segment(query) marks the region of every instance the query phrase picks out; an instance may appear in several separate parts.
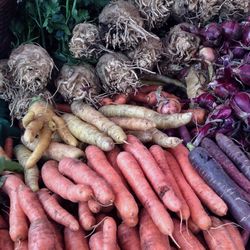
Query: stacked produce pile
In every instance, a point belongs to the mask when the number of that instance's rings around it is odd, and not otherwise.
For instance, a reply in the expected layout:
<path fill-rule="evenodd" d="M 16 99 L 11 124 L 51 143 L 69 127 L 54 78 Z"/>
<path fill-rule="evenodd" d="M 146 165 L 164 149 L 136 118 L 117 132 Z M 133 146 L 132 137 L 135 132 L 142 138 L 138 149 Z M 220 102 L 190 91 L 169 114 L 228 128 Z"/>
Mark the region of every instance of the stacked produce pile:
<path fill-rule="evenodd" d="M 250 21 L 246 14 L 247 1 L 242 1 L 237 5 L 231 1 L 212 1 L 211 6 L 203 1 L 189 2 L 185 9 L 185 1 L 171 1 L 111 1 L 101 11 L 97 23 L 80 22 L 73 27 L 68 47 L 77 64 L 66 63 L 55 72 L 55 63 L 48 51 L 36 44 L 22 44 L 12 51 L 8 59 L 0 62 L 0 97 L 8 102 L 12 123 L 19 127 L 22 135 L 16 144 L 16 138 L 8 136 L 0 150 L 0 193 L 1 197 L 0 230 L 0 249 L 64 249 L 68 250 L 83 249 L 97 250 L 102 249 L 114 250 L 121 249 L 219 249 L 246 250 L 250 235 L 250 191 L 249 124 Z M 164 35 L 156 28 L 163 27 L 171 18 L 178 22 Z M 7 128 L 11 122 L 5 116 L 3 122 Z M 219 22 L 208 22 L 217 18 Z"/>

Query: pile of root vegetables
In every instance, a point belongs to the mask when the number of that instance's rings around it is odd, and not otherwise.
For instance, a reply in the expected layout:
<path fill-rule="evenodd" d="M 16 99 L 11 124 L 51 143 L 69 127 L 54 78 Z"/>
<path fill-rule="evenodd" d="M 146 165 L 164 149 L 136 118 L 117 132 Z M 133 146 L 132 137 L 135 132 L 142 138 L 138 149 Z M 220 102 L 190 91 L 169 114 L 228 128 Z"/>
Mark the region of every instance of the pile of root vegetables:
<path fill-rule="evenodd" d="M 72 56 L 78 63 L 66 63 L 58 67 L 49 53 L 38 44 L 27 43 L 19 46 L 12 51 L 8 58 L 0 61 L 0 98 L 7 102 L 11 119 L 0 117 L 1 126 L 11 123 L 21 131 L 21 138 L 12 138 L 8 136 L 0 150 L 0 249 L 7 250 L 76 250 L 80 249 L 101 250 L 139 250 L 208 249 L 243 250 L 249 248 L 250 226 L 250 141 L 249 137 L 250 91 L 250 20 L 247 16 L 248 1 L 166 1 L 119 1 L 112 1 L 103 8 L 96 22 L 86 22 L 77 24 L 72 31 L 72 36 L 68 46 Z M 174 25 L 164 30 L 169 21 Z"/>

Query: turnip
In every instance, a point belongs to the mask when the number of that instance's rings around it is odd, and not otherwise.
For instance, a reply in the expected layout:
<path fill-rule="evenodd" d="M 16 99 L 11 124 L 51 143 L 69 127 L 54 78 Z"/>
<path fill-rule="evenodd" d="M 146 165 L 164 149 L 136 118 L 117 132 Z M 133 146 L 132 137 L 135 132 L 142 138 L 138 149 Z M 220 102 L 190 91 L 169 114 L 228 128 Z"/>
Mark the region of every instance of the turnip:
<path fill-rule="evenodd" d="M 118 0 L 106 5 L 102 11 L 99 16 L 99 21 L 100 35 L 106 45 L 106 47 L 117 48 L 124 50 L 130 49 L 136 47 L 140 41 L 147 39 L 148 32 L 144 28 L 144 23 L 142 17 L 137 9 L 132 3 L 128 1 Z"/>
<path fill-rule="evenodd" d="M 95 97 L 100 93 L 100 86 L 98 77 L 95 72 L 95 69 L 90 65 L 85 63 L 80 65 L 69 65 L 65 64 L 61 69 L 58 77 L 55 83 L 57 87 L 59 92 L 63 97 L 66 101 L 71 102 L 74 100 L 84 100 L 91 103 L 94 102 Z"/>
<path fill-rule="evenodd" d="M 124 55 L 120 53 L 105 53 L 99 60 L 97 64 L 96 69 L 98 75 L 102 83 L 103 88 L 107 94 L 129 93 L 137 89 L 141 85 L 135 72 L 131 67 L 131 63 L 128 58 Z"/>
<path fill-rule="evenodd" d="M 8 63 L 14 83 L 15 87 L 19 89 L 23 89 L 24 91 L 28 91 L 35 92 L 44 89 L 48 83 L 51 76 L 52 70 L 54 66 L 54 63 L 52 59 L 49 55 L 46 50 L 39 46 L 34 44 L 24 44 L 13 50 L 9 58 Z"/>
<path fill-rule="evenodd" d="M 141 41 L 139 45 L 134 49 L 126 52 L 126 54 L 132 61 L 135 66 L 142 70 L 144 69 L 147 70 L 153 70 L 157 63 L 160 59 L 163 52 L 162 43 L 160 39 L 161 38 L 152 37 L 148 37 L 147 41 Z"/>
<path fill-rule="evenodd" d="M 170 15 L 170 9 L 174 2 L 173 0 L 157 0 L 153 1 L 149 0 L 134 0 L 135 3 L 138 7 L 142 16 L 146 19 L 146 24 L 149 30 L 153 28 L 157 28 L 163 25 L 168 19 Z"/>
<path fill-rule="evenodd" d="M 69 44 L 69 48 L 71 52 L 75 58 L 83 58 L 81 57 L 88 59 L 98 59 L 100 55 L 102 50 L 101 47 L 101 41 L 99 33 L 98 27 L 93 24 L 89 23 L 80 23 L 75 26 L 73 30 L 73 35 L 71 39 Z"/>

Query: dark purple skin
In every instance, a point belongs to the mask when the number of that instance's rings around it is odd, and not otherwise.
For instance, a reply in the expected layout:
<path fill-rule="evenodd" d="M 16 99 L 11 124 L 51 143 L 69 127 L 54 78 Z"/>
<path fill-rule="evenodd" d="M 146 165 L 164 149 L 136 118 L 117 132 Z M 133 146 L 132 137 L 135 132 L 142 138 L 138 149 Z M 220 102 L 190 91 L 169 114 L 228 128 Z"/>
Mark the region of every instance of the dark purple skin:
<path fill-rule="evenodd" d="M 246 53 L 246 50 L 243 48 L 239 46 L 234 46 L 236 47 L 232 47 L 231 50 L 234 58 L 237 59 L 242 59 Z"/>
<path fill-rule="evenodd" d="M 249 181 L 250 179 L 250 161 L 249 159 L 240 148 L 240 147 L 233 142 L 228 136 L 224 135 L 221 133 L 217 133 L 215 137 L 216 141 L 218 145 L 221 149 L 234 163 L 237 167 L 245 176 Z"/>
<path fill-rule="evenodd" d="M 203 40 L 203 45 L 213 47 L 215 47 L 219 46 L 220 43 L 222 38 L 222 29 L 220 25 L 216 23 L 211 23 L 207 25 L 202 29 L 201 28 L 200 35 L 202 36 Z"/>
<path fill-rule="evenodd" d="M 201 146 L 206 149 L 211 156 L 221 165 L 224 170 L 240 187 L 245 190 L 245 191 L 250 193 L 250 182 L 238 169 L 234 164 L 227 156 L 217 145 L 214 141 L 209 138 L 204 138 L 201 142 Z"/>
<path fill-rule="evenodd" d="M 221 25 L 222 29 L 222 33 L 225 39 L 234 40 L 239 40 L 241 38 L 242 32 L 240 24 L 236 21 L 230 20 L 226 20 L 228 21 L 224 21 Z"/>
<path fill-rule="evenodd" d="M 191 139 L 192 139 L 190 134 L 189 131 L 185 125 L 184 125 L 180 127 L 179 126 L 178 130 L 180 138 L 183 139 L 183 142 L 186 146 L 190 141 L 191 143 Z"/>
<path fill-rule="evenodd" d="M 250 64 L 244 64 L 239 67 L 234 69 L 233 70 L 234 74 L 239 78 L 244 85 L 250 86 Z"/>
<path fill-rule="evenodd" d="M 216 99 L 212 94 L 208 93 L 204 93 L 199 96 L 192 99 L 192 101 L 198 104 L 199 104 L 200 107 L 207 108 L 207 109 L 212 110 L 215 108 L 216 104 Z"/>
<path fill-rule="evenodd" d="M 242 41 L 243 45 L 248 46 L 250 46 L 250 25 L 246 26 L 245 26 L 243 30 L 243 32 Z"/>
<path fill-rule="evenodd" d="M 238 88 L 237 87 L 234 83 L 229 80 L 223 79 L 218 79 L 214 81 L 208 84 L 210 85 L 207 86 L 211 87 L 216 95 L 217 96 L 221 98 L 226 99 L 230 96 L 231 96 L 237 92 L 238 92 Z"/>
<path fill-rule="evenodd" d="M 230 212 L 237 222 L 239 224 L 244 228 L 250 231 L 250 207 L 238 190 L 238 187 L 232 179 L 227 175 L 223 169 L 218 163 L 218 162 L 213 159 L 205 149 L 201 147 L 194 148 L 189 154 L 189 159 L 193 166 L 210 187 L 224 200 L 228 207 Z"/>
<path fill-rule="evenodd" d="M 246 230 L 244 229 L 241 234 L 242 239 L 245 247 L 246 245 L 247 247 L 247 243 L 249 242 L 250 235 L 250 231 L 248 230 Z"/>
<path fill-rule="evenodd" d="M 250 64 L 250 52 L 249 52 L 244 56 L 243 63 L 246 64 Z"/>
<path fill-rule="evenodd" d="M 212 113 L 211 112 L 208 118 L 208 121 L 212 121 L 216 119 L 225 119 L 229 118 L 232 114 L 232 108 L 228 105 L 220 104 L 222 105 L 217 106 Z"/>

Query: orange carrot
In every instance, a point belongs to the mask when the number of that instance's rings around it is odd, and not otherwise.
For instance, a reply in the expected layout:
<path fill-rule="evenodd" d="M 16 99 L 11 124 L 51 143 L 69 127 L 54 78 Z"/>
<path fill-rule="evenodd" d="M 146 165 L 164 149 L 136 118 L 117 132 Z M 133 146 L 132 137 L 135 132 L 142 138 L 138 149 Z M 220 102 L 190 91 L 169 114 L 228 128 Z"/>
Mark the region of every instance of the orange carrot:
<path fill-rule="evenodd" d="M 64 249 L 64 245 L 63 232 L 63 227 L 55 222 L 50 220 L 51 223 L 54 229 L 56 241 L 56 247 L 59 249 Z"/>
<path fill-rule="evenodd" d="M 83 230 L 81 228 L 77 231 L 73 231 L 66 227 L 64 229 L 64 236 L 65 250 L 89 250 L 88 244 L 86 238 L 85 239 L 85 234 Z"/>
<path fill-rule="evenodd" d="M 44 249 L 44 246 L 46 246 L 46 249 L 53 249 L 57 250 L 62 249 L 57 247 L 57 244 L 54 229 L 52 225 L 49 221 L 42 207 L 36 194 L 31 189 L 24 185 L 20 185 L 18 189 L 18 199 L 22 209 L 28 218 L 31 223 L 29 228 L 28 239 L 28 243 L 29 249 Z"/>
<path fill-rule="evenodd" d="M 191 164 L 188 158 L 189 151 L 188 150 L 183 144 L 180 144 L 176 147 L 168 150 L 174 155 L 174 156 L 178 162 L 181 168 L 184 175 L 188 182 L 202 202 L 215 214 L 219 216 L 224 216 L 227 212 L 228 208 L 225 202 L 210 188 L 195 170 Z"/>
<path fill-rule="evenodd" d="M 225 228 L 229 235 L 232 241 L 235 242 L 235 246 L 236 245 L 238 250 L 244 250 L 245 248 L 244 243 L 242 239 L 241 235 L 239 231 L 235 225 L 233 225 L 232 221 L 226 220 L 227 219 L 223 220 L 223 221 Z"/>
<path fill-rule="evenodd" d="M 103 231 L 103 222 L 107 216 L 107 215 L 103 213 L 100 213 L 95 216 L 96 220 L 96 225 L 99 225 L 96 227 L 96 231 Z"/>
<path fill-rule="evenodd" d="M 9 233 L 11 238 L 13 242 L 21 241 L 27 239 L 28 235 L 28 222 L 26 217 L 21 207 L 18 199 L 18 195 L 17 191 L 19 186 L 23 184 L 24 185 L 23 181 L 19 178 L 14 175 L 7 175 L 3 186 L 2 187 L 3 191 L 9 196 L 10 200 L 9 224 Z"/>
<path fill-rule="evenodd" d="M 114 96 L 114 102 L 113 100 L 114 104 L 126 104 L 128 99 L 128 96 L 124 94 L 118 94 Z"/>
<path fill-rule="evenodd" d="M 52 191 L 58 194 L 63 198 L 69 200 L 73 202 L 86 201 L 90 199 L 93 195 L 93 193 L 89 186 L 82 184 L 75 184 L 61 174 L 58 169 L 58 164 L 56 161 L 50 160 L 45 163 L 42 168 L 41 173 L 43 181 L 46 187 Z"/>
<path fill-rule="evenodd" d="M 55 106 L 55 110 L 60 111 L 58 112 L 68 113 L 72 113 L 71 110 L 71 109 L 70 105 L 65 103 L 66 104 L 62 104 L 56 103 Z"/>
<path fill-rule="evenodd" d="M 134 136 L 128 134 L 127 140 L 128 144 L 125 144 L 124 147 L 125 151 L 130 152 L 136 159 L 139 163 L 143 171 L 153 187 L 156 192 L 167 208 L 174 212 L 180 211 L 181 203 L 169 185 L 164 174 L 147 148 Z"/>
<path fill-rule="evenodd" d="M 89 242 L 89 246 L 90 250 L 103 250 L 103 235 L 102 231 L 99 231 L 95 233 L 90 237 Z"/>
<path fill-rule="evenodd" d="M 117 231 L 117 226 L 115 220 L 111 217 L 106 217 L 103 223 L 103 250 L 117 250 L 117 239 L 116 235 Z"/>
<path fill-rule="evenodd" d="M 13 155 L 13 145 L 14 143 L 12 138 L 11 137 L 7 137 L 5 141 L 4 148 L 4 150 L 7 156 L 11 159 L 12 159 Z"/>
<path fill-rule="evenodd" d="M 129 227 L 123 223 L 118 226 L 118 232 L 117 230 L 118 236 L 118 240 L 122 250 L 132 250 L 130 249 L 137 250 L 141 250 L 140 243 L 139 233 L 137 227 Z"/>
<path fill-rule="evenodd" d="M 191 217 L 188 221 L 188 227 L 190 231 L 194 234 L 196 234 L 200 232 L 200 229 L 193 221 Z"/>
<path fill-rule="evenodd" d="M 79 202 L 78 205 L 78 216 L 80 225 L 82 226 L 84 230 L 88 231 L 92 229 L 96 222 L 96 220 L 92 213 L 91 212 L 88 206 L 88 203 L 86 202 Z"/>
<path fill-rule="evenodd" d="M 15 250 L 28 250 L 28 240 L 24 240 L 26 241 L 21 241 L 15 242 L 14 249 Z"/>
<path fill-rule="evenodd" d="M 204 209 L 199 199 L 194 192 L 190 186 L 187 182 L 182 172 L 178 163 L 173 156 L 173 155 L 166 151 L 165 152 L 165 156 L 167 160 L 169 166 L 184 197 L 187 203 L 190 210 L 191 216 L 192 219 L 197 226 L 203 230 L 208 230 L 211 225 L 211 220 Z"/>
<path fill-rule="evenodd" d="M 183 219 L 186 220 L 190 217 L 190 211 L 185 199 L 184 198 L 178 185 L 177 184 L 175 179 L 168 165 L 167 160 L 165 156 L 165 152 L 161 147 L 157 145 L 152 145 L 149 150 L 155 159 L 157 163 L 165 175 L 166 179 L 169 184 L 169 185 L 174 191 L 177 196 L 181 202 L 181 207 L 180 212 Z"/>
<path fill-rule="evenodd" d="M 111 151 L 106 152 L 106 156 L 111 165 L 119 175 L 122 181 L 127 188 L 128 188 L 128 185 L 117 164 L 117 161 L 116 161 L 118 154 L 122 151 L 118 148 L 120 147 L 115 146 Z"/>
<path fill-rule="evenodd" d="M 65 158 L 59 162 L 58 168 L 61 173 L 66 176 L 73 180 L 75 183 L 88 185 L 92 188 L 95 198 L 101 203 L 107 205 L 111 204 L 114 200 L 115 199 L 114 194 L 110 186 L 107 182 L 88 166 L 81 161 L 76 159 L 70 158 Z"/>
<path fill-rule="evenodd" d="M 173 235 L 179 245 L 181 249 L 186 250 L 192 249 L 193 250 L 205 250 L 205 248 L 200 242 L 185 225 L 182 225 L 180 221 L 176 219 L 173 219 L 174 225 L 174 231 Z"/>
<path fill-rule="evenodd" d="M 100 102 L 101 106 L 103 106 L 113 104 L 113 100 L 111 98 L 107 97 L 103 98 Z"/>
<path fill-rule="evenodd" d="M 211 249 L 215 249 L 232 250 L 238 250 L 238 245 L 237 247 L 231 239 L 230 236 L 224 226 L 222 222 L 217 218 L 213 216 L 211 216 L 212 224 L 213 227 L 207 231 L 203 231 L 203 235 L 207 244 L 210 250 Z"/>
<path fill-rule="evenodd" d="M 146 179 L 139 165 L 133 155 L 127 152 L 122 152 L 117 156 L 117 161 L 118 165 L 129 184 L 139 200 L 143 205 L 147 211 L 150 215 L 152 219 L 155 224 L 163 234 L 171 236 L 173 231 L 173 223 L 170 216 L 167 211 L 154 192 Z"/>
<path fill-rule="evenodd" d="M 109 183 L 113 190 L 115 194 L 115 199 L 114 203 L 122 218 L 125 223 L 130 226 L 135 226 L 138 222 L 138 207 L 136 202 L 134 198 L 123 183 L 120 177 L 110 164 L 102 150 L 95 146 L 88 146 L 85 152 L 87 158 L 90 163 L 92 168 L 99 174 Z"/>
<path fill-rule="evenodd" d="M 4 229 L 0 229 L 0 249 L 3 250 L 13 250 L 14 248 L 14 244 L 11 239 L 9 234 L 8 230 Z"/>
<path fill-rule="evenodd" d="M 206 119 L 206 115 L 207 113 L 205 109 L 199 108 L 194 108 L 192 109 L 182 110 L 182 113 L 187 113 L 191 112 L 192 114 L 192 120 L 193 124 L 197 124 L 201 125 L 204 124 L 204 123 Z"/>
<path fill-rule="evenodd" d="M 90 199 L 89 201 L 88 199 L 88 207 L 91 212 L 95 214 L 100 212 L 102 208 L 100 203 L 99 203 L 95 200 L 94 199 Z"/>
<path fill-rule="evenodd" d="M 170 250 L 170 247 L 168 239 L 165 235 L 161 233 L 157 227 L 153 222 L 151 218 L 145 209 L 143 209 L 140 216 L 139 231 L 141 243 L 141 249 L 144 250 L 156 250 L 154 249 L 161 250 Z"/>
<path fill-rule="evenodd" d="M 46 212 L 50 217 L 52 219 L 56 222 L 60 224 L 70 228 L 71 230 L 76 231 L 79 229 L 79 224 L 75 218 L 67 211 L 62 207 L 60 205 L 57 201 L 53 196 L 49 194 L 49 190 L 45 188 L 43 188 L 38 191 L 38 197 L 43 207 Z"/>

